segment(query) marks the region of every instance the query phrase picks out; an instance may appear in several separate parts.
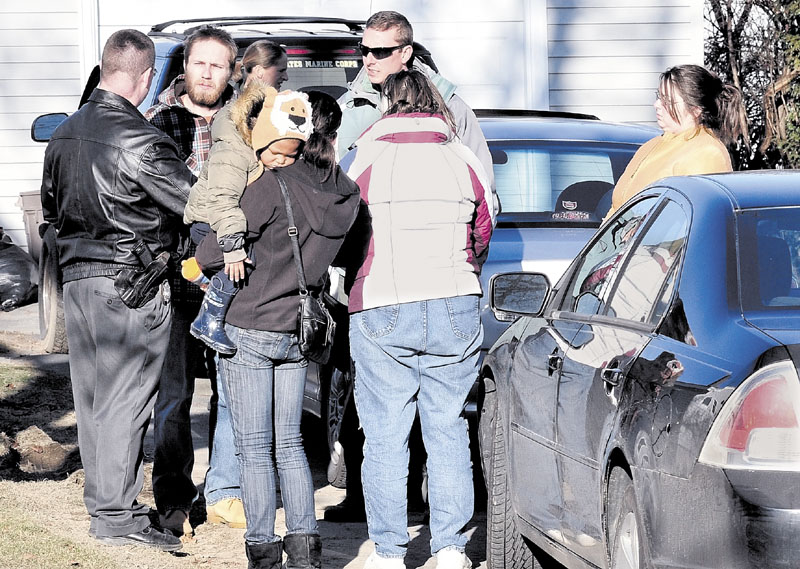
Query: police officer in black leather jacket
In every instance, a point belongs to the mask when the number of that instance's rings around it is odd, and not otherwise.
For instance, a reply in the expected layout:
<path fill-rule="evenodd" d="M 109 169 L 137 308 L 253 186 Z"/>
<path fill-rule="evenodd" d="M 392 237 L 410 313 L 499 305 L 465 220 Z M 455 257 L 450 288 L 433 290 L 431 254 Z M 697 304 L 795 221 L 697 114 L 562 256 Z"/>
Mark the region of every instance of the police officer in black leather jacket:
<path fill-rule="evenodd" d="M 84 106 L 58 127 L 46 150 L 41 194 L 44 218 L 56 227 L 63 291 L 71 373 L 81 458 L 85 471 L 84 501 L 91 517 L 89 532 L 102 542 L 111 545 L 140 544 L 170 551 L 180 549 L 181 540 L 150 525 L 147 507 L 135 501 L 143 485 L 143 441 L 154 402 L 170 331 L 171 313 L 168 284 L 163 273 L 165 255 L 176 247 L 177 230 L 194 178 L 169 137 L 146 121 L 136 107 L 144 100 L 153 77 L 154 45 L 146 35 L 132 29 L 114 32 L 103 49 L 100 83 Z"/>

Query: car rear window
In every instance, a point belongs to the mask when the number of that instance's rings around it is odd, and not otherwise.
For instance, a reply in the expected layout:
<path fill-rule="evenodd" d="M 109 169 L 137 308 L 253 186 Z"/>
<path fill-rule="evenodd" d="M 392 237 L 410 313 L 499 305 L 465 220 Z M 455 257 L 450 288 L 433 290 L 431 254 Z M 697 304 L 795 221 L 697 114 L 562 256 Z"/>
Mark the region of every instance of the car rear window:
<path fill-rule="evenodd" d="M 493 161 L 496 186 L 503 214 L 500 221 L 555 225 L 572 225 L 584 227 L 598 227 L 611 205 L 611 191 L 636 149 L 636 145 L 607 143 L 539 141 L 491 141 L 489 145 Z"/>
<path fill-rule="evenodd" d="M 330 46 L 330 51 L 326 51 L 325 45 L 321 45 L 314 51 L 308 49 L 286 46 L 288 63 L 287 68 L 288 80 L 281 85 L 281 90 L 317 90 L 327 92 L 336 99 L 346 91 L 348 82 L 354 80 L 362 65 L 362 59 L 354 46 L 335 44 Z M 157 60 L 156 64 L 158 80 L 153 82 L 151 92 L 142 107 L 145 109 L 154 104 L 158 94 L 169 85 L 176 76 L 183 72 L 183 51 L 180 47 L 169 58 Z M 240 47 L 239 60 L 244 53 L 244 49 Z"/>
<path fill-rule="evenodd" d="M 316 59 L 300 58 L 290 54 L 287 68 L 288 80 L 282 85 L 281 89 L 301 90 L 318 90 L 326 92 L 337 98 L 347 90 L 347 83 L 354 80 L 361 66 L 361 58 L 355 59 Z"/>
<path fill-rule="evenodd" d="M 741 298 L 744 311 L 763 311 L 800 310 L 800 207 L 770 208 L 743 211 L 737 215 L 738 239 L 738 248 Z"/>

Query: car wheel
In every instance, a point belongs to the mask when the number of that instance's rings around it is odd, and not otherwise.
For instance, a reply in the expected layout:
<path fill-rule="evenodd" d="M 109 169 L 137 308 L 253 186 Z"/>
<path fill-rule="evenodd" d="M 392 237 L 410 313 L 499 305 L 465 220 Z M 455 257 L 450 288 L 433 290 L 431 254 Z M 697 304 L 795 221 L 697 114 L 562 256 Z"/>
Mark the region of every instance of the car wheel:
<path fill-rule="evenodd" d="M 479 428 L 492 431 L 484 433 L 487 437 L 481 436 L 481 440 L 493 440 L 492 449 L 485 472 L 488 496 L 487 513 L 487 564 L 490 569 L 513 568 L 522 568 L 531 569 L 539 566 L 533 556 L 531 549 L 517 530 L 508 489 L 506 452 L 502 425 L 496 405 L 492 405 L 493 411 L 491 416 L 483 415 Z"/>
<path fill-rule="evenodd" d="M 59 274 L 57 251 L 55 240 L 55 230 L 50 226 L 43 235 L 39 263 L 39 296 L 38 301 L 40 336 L 43 342 L 45 351 L 49 353 L 68 353 L 68 347 L 64 315 L 62 286 Z"/>
<path fill-rule="evenodd" d="M 639 569 L 646 566 L 644 562 L 643 543 L 641 537 L 641 519 L 636 502 L 633 484 L 631 478 L 623 468 L 615 467 L 612 472 L 609 483 L 607 513 L 608 511 L 608 542 L 610 549 L 611 569 Z"/>
<path fill-rule="evenodd" d="M 345 488 L 347 475 L 342 443 L 340 437 L 343 418 L 352 391 L 354 374 L 352 360 L 348 370 L 344 371 L 334 367 L 331 374 L 325 412 L 327 437 L 330 457 L 327 473 L 328 482 L 336 488 Z"/>

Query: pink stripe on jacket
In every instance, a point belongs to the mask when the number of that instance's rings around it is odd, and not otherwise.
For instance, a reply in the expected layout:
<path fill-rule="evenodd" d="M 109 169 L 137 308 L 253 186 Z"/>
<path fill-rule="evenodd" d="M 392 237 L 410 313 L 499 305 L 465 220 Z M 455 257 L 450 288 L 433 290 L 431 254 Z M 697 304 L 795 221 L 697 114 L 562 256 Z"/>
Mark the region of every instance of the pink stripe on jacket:
<path fill-rule="evenodd" d="M 349 312 L 401 303 L 481 293 L 479 259 L 484 259 L 492 231 L 491 209 L 486 197 L 490 191 L 486 174 L 474 153 L 456 139 L 454 134 L 441 116 L 415 113 L 386 116 L 374 124 L 357 141 L 357 153 L 347 173 L 360 184 L 362 199 L 368 204 L 372 226 L 369 247 L 350 294 Z"/>

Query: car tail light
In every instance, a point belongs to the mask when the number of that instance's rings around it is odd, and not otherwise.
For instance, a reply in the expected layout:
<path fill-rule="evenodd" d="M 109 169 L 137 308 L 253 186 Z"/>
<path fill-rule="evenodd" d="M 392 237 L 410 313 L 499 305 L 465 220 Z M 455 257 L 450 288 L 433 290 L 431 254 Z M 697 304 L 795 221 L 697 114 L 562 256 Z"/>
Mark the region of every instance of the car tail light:
<path fill-rule="evenodd" d="M 302 48 L 286 48 L 286 51 L 287 55 L 306 55 L 311 53 L 311 50 Z"/>
<path fill-rule="evenodd" d="M 699 462 L 724 468 L 757 470 L 783 470 L 800 471 L 800 381 L 793 362 L 786 360 L 769 365 L 753 373 L 729 398 L 716 418 L 705 442 L 699 457 Z"/>

